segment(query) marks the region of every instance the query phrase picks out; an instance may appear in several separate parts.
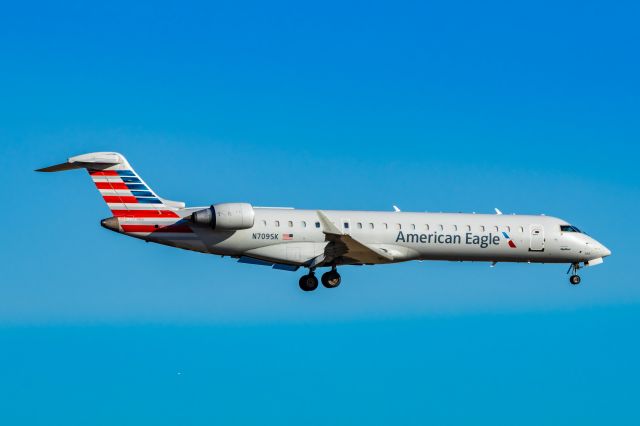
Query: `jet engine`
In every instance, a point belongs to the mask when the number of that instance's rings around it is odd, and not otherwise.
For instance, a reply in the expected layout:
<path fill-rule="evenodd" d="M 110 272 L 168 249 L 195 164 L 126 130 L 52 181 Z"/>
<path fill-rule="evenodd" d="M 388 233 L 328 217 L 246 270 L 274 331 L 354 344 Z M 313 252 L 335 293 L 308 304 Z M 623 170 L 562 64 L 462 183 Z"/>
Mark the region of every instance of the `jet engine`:
<path fill-rule="evenodd" d="M 195 224 L 208 226 L 215 230 L 232 231 L 247 229 L 251 228 L 254 224 L 255 218 L 255 213 L 253 207 L 247 203 L 222 203 L 213 205 L 209 208 L 192 213 L 191 217 L 191 221 Z"/>

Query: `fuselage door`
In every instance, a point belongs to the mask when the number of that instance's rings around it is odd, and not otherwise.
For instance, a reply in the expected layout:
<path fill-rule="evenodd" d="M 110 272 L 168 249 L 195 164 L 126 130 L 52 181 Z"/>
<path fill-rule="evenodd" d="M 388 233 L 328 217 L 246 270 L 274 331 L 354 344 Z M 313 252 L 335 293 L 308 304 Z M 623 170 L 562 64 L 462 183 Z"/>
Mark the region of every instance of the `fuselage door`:
<path fill-rule="evenodd" d="M 530 251 L 544 251 L 545 240 L 544 231 L 544 227 L 541 225 L 530 225 Z"/>

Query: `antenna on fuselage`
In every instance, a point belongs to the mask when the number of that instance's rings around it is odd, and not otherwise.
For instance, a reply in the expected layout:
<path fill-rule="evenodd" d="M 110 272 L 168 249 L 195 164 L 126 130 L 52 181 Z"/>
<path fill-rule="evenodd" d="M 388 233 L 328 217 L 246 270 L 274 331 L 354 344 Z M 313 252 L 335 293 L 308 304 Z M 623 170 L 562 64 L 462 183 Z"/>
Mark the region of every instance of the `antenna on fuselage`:
<path fill-rule="evenodd" d="M 495 211 L 497 215 L 501 215 L 503 214 L 498 208 L 494 208 Z"/>
<path fill-rule="evenodd" d="M 401 209 L 399 208 L 395 205 L 393 205 L 394 212 L 401 212 Z"/>

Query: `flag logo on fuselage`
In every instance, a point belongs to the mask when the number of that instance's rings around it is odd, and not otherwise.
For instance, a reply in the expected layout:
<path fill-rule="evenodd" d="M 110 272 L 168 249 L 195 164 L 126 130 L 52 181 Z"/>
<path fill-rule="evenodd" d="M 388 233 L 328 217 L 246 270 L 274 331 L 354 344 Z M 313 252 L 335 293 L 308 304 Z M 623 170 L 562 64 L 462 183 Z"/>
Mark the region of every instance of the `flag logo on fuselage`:
<path fill-rule="evenodd" d="M 517 248 L 515 244 L 508 234 L 508 233 L 503 231 L 502 233 L 505 238 L 507 239 L 509 247 L 513 248 Z"/>

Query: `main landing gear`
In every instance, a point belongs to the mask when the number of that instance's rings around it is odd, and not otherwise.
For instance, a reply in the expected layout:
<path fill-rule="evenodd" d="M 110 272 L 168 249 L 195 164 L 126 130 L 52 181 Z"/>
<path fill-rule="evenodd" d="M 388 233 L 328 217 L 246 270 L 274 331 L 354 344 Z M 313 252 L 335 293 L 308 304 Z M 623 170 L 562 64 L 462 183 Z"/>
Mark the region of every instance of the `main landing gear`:
<path fill-rule="evenodd" d="M 335 288 L 339 286 L 341 282 L 341 277 L 334 266 L 331 271 L 324 273 L 321 278 L 322 285 L 326 288 Z M 318 279 L 316 278 L 314 270 L 311 270 L 308 274 L 301 277 L 299 281 L 299 285 L 301 289 L 306 292 L 313 291 L 318 288 Z"/>
<path fill-rule="evenodd" d="M 571 273 L 572 274 L 569 279 L 569 280 L 572 285 L 576 285 L 580 284 L 581 280 L 580 276 L 577 274 L 579 269 L 580 269 L 580 265 L 579 263 L 575 263 L 570 266 L 570 267 L 567 273 Z"/>
<path fill-rule="evenodd" d="M 299 281 L 299 285 L 301 289 L 302 290 L 306 292 L 313 291 L 318 288 L 318 280 L 313 272 L 311 272 L 307 275 L 305 275 L 301 277 Z"/>
<path fill-rule="evenodd" d="M 322 283 L 325 288 L 334 288 L 338 287 L 341 283 L 341 276 L 337 271 L 335 267 L 333 267 L 332 270 L 323 274 L 321 280 Z"/>

